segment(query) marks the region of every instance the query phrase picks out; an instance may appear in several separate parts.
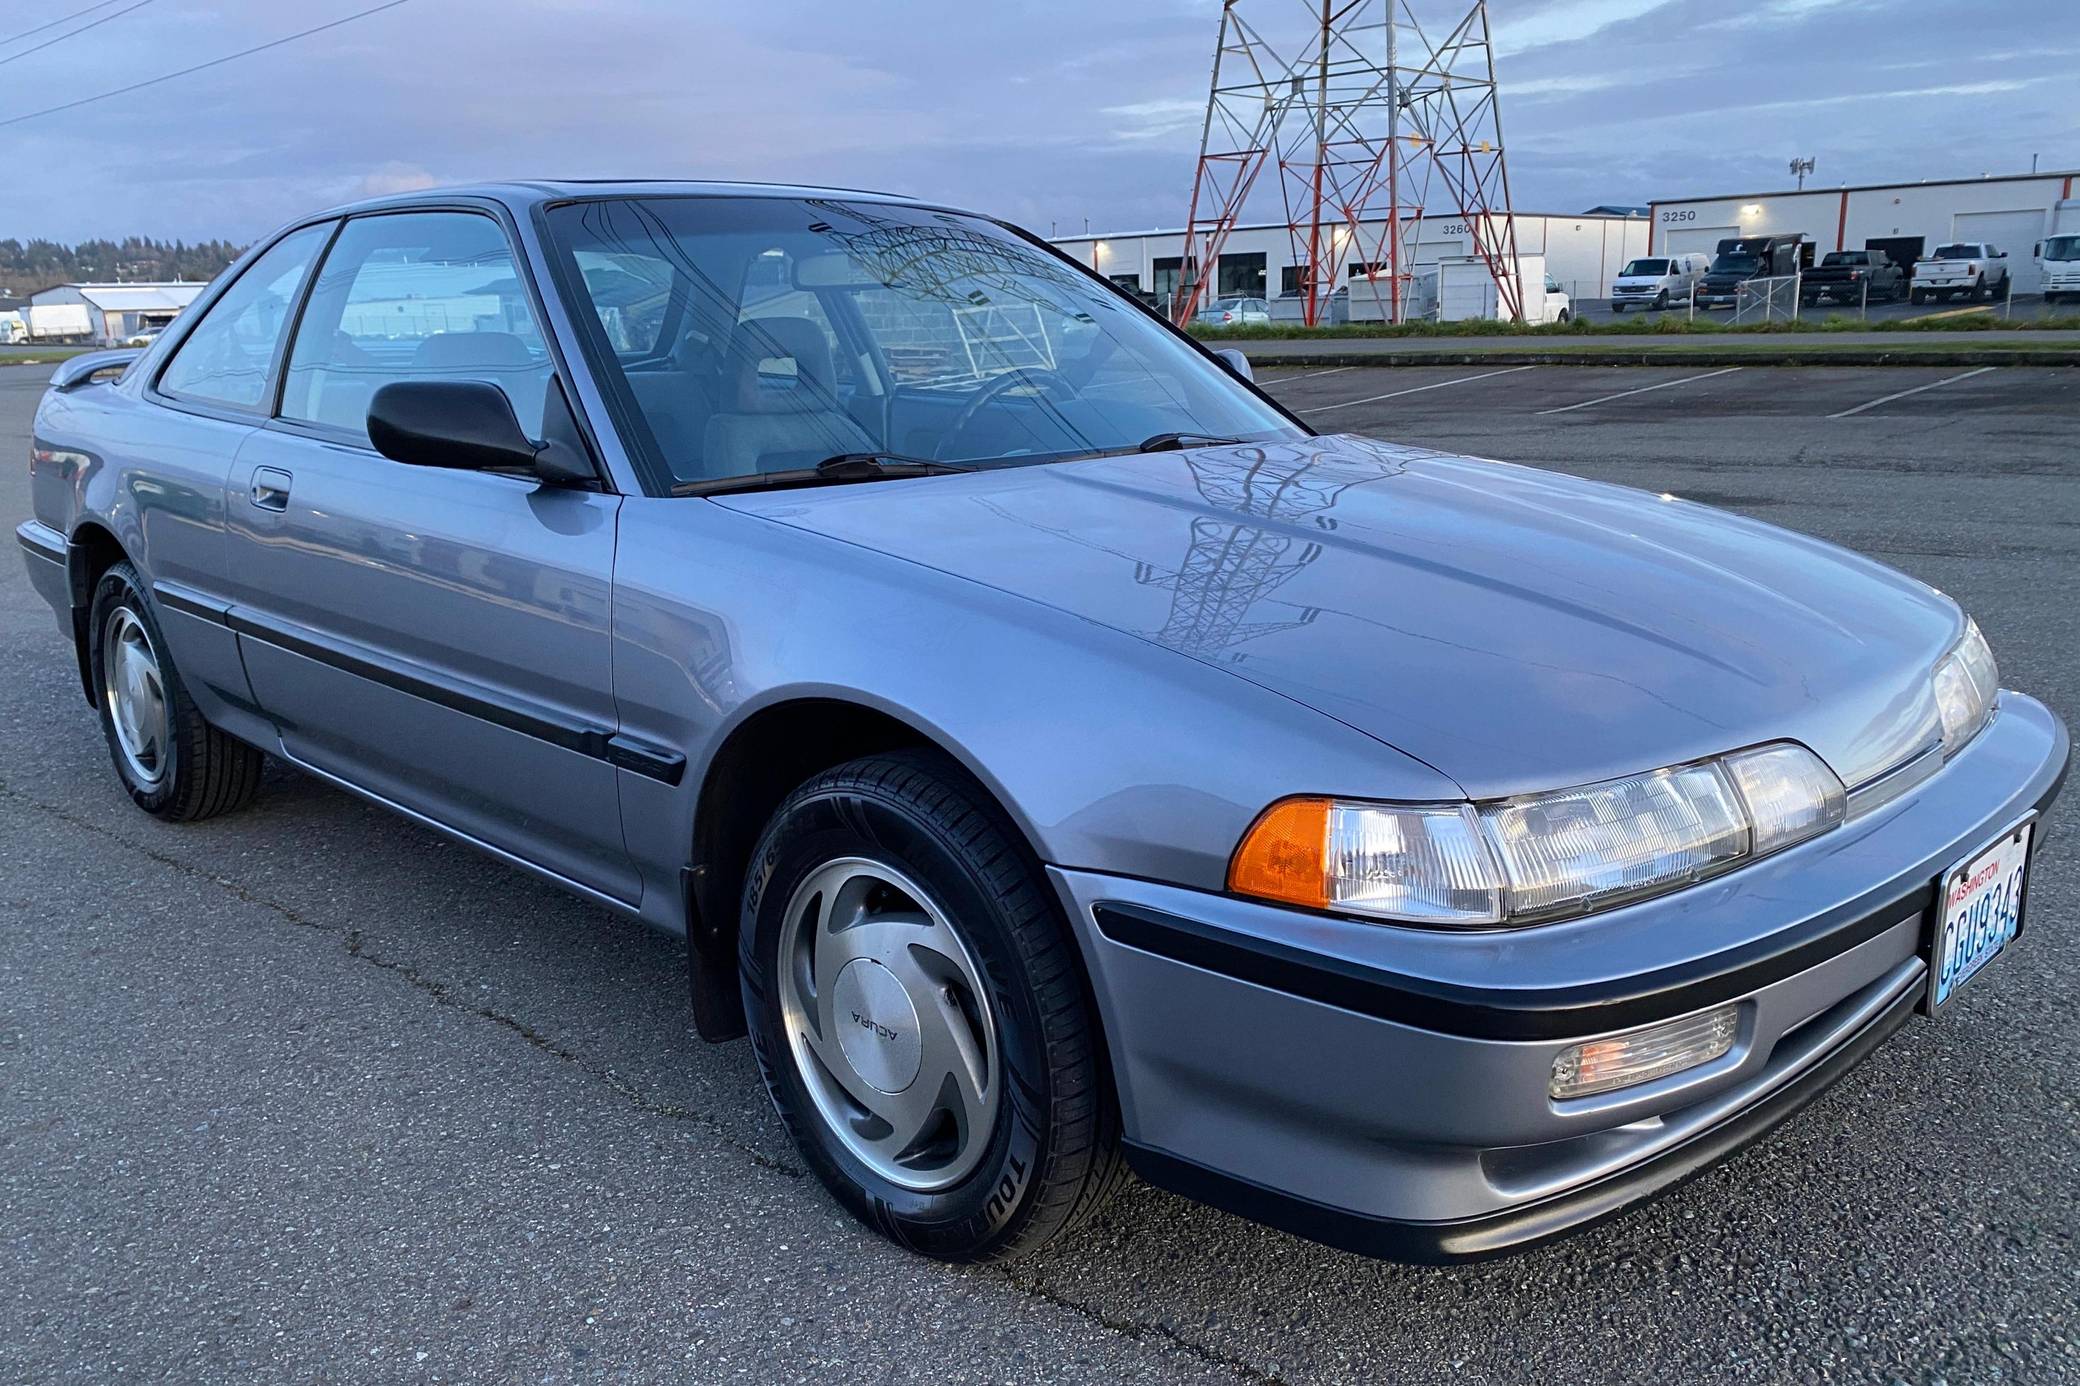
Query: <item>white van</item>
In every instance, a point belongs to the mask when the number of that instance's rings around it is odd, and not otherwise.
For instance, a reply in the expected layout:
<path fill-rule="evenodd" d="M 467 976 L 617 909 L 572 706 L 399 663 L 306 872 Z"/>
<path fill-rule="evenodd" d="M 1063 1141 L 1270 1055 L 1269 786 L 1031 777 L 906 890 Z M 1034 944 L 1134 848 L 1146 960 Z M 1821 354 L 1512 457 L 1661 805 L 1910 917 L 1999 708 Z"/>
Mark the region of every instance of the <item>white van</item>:
<path fill-rule="evenodd" d="M 1709 258 L 1699 252 L 1664 256 L 1638 258 L 1626 263 L 1612 286 L 1611 309 L 1616 314 L 1632 306 L 1666 308 L 1676 302 L 1688 303 L 1709 265 Z"/>

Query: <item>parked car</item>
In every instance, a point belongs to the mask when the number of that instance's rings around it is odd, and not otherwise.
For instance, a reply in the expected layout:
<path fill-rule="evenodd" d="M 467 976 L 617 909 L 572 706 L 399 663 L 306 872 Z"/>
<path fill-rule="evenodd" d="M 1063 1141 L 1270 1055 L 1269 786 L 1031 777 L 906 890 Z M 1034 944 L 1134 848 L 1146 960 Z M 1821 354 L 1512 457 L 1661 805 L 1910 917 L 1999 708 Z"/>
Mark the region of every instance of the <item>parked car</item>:
<path fill-rule="evenodd" d="M 1628 262 L 1612 285 L 1611 308 L 1614 313 L 1620 313 L 1631 307 L 1665 309 L 1677 302 L 1688 304 L 1709 266 L 1708 258 L 1696 252 L 1664 256 L 1639 258 Z"/>
<path fill-rule="evenodd" d="M 2050 236 L 2036 247 L 2045 301 L 2053 304 L 2080 299 L 2080 234 L 2069 233 Z"/>
<path fill-rule="evenodd" d="M 687 184 L 534 183 L 405 194 L 306 217 L 261 240 L 154 347 L 66 361 L 36 411 L 24 560 L 70 646 L 123 789 L 149 815 L 193 821 L 249 804 L 267 754 L 687 941 L 694 1022 L 710 1040 L 749 1034 L 770 1096 L 809 1167 L 864 1221 L 927 1256 L 1003 1259 L 1065 1236 L 1104 1199 L 1122 1156 L 1151 1182 L 1342 1247 L 1425 1260 L 1525 1247 L 1614 1213 L 1747 1144 L 1832 1084 L 1919 1009 L 1939 1018 L 2021 929 L 2032 845 L 2069 758 L 2066 728 L 2040 701 L 2000 687 L 1987 640 L 1951 598 L 1866 558 L 1734 514 L 1560 474 L 1313 430 L 1219 357 L 1035 237 L 979 215 L 854 191 Z M 1973 1082 L 2002 1061 L 1973 1038 Z M 399 311 L 463 297 L 468 314 Z"/>
<path fill-rule="evenodd" d="M 1801 299 L 1808 306 L 1829 298 L 1842 303 L 1895 302 L 1906 296 L 1907 276 L 1901 267 L 1881 251 L 1857 250 L 1828 252 L 1816 267 L 1806 272 L 1801 280 Z"/>
<path fill-rule="evenodd" d="M 1261 298 L 1233 296 L 1218 299 L 1202 305 L 1194 317 L 1196 321 L 1218 325 L 1240 325 L 1269 323 L 1271 319 L 1267 301 Z"/>
<path fill-rule="evenodd" d="M 163 330 L 159 327 L 148 327 L 133 333 L 125 339 L 122 345 L 128 347 L 141 348 L 150 346 L 156 340 Z"/>
<path fill-rule="evenodd" d="M 2006 299 L 2012 287 L 2005 252 L 1992 244 L 1979 242 L 1958 242 L 1938 246 L 1934 253 L 1917 261 L 1912 273 L 1911 296 L 1914 303 L 1923 303 L 1932 298 L 1944 300 L 1960 297 L 1971 299 Z"/>
<path fill-rule="evenodd" d="M 1566 324 L 1573 321 L 1571 297 L 1567 294 L 1554 276 L 1546 273 L 1543 284 L 1543 293 L 1537 322 Z"/>
<path fill-rule="evenodd" d="M 1698 308 L 1737 307 L 1743 286 L 1756 279 L 1784 278 L 1799 272 L 1804 243 L 1803 238 L 1795 235 L 1726 238 L 1718 243 L 1718 251 L 1696 290 L 1695 303 Z"/>

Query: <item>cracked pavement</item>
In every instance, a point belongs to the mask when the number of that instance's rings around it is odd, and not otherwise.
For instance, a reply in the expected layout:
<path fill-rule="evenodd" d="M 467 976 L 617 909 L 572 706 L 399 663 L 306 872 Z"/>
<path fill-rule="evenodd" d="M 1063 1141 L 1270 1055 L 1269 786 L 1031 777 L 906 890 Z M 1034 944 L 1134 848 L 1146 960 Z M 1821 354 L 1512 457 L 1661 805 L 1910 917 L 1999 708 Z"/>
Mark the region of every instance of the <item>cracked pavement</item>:
<path fill-rule="evenodd" d="M 1938 1024 L 1916 1024 L 1766 1143 L 1627 1218 L 1525 1257 L 1443 1271 L 1364 1262 L 1132 1185 L 1077 1245 L 1002 1271 L 921 1262 L 857 1228 L 802 1170 L 769 1108 L 745 1045 L 704 1046 L 691 1033 L 681 947 L 318 783 L 273 766 L 254 810 L 207 824 L 170 828 L 135 812 L 120 791 L 59 633 L 12 556 L 0 562 L 0 1381 L 1220 1381 L 1639 1381 L 2052 1382 L 2080 1379 L 2080 1249 L 2074 866 L 2063 804 L 2036 867 L 2029 932 Z M 2059 372 L 2036 394 L 2008 387 L 1969 425 L 1917 415 L 1831 432 L 1786 406 L 1814 373 L 1784 372 L 1754 412 L 1733 395 L 1539 421 L 1543 370 L 1482 401 L 1441 390 L 1331 416 L 1339 426 L 1437 446 L 1467 435 L 1473 450 L 1705 498 L 1859 545 L 1959 595 L 1989 633 L 2007 678 L 2069 714 L 2080 705 L 2074 546 L 2080 523 L 2071 420 L 2049 406 Z M 0 459 L 22 459 L 42 370 L 0 368 Z M 1399 369 L 1388 387 L 1351 372 L 1290 387 L 1355 398 L 1421 382 Z M 0 513 L 10 527 L 29 513 L 19 460 L 0 465 Z"/>

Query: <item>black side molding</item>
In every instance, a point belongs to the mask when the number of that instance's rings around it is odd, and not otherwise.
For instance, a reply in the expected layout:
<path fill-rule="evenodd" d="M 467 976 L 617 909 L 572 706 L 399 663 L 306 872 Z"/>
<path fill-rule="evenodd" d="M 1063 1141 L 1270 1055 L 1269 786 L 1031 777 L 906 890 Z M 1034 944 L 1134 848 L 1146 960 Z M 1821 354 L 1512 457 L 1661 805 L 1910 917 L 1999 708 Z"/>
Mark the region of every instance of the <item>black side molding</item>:
<path fill-rule="evenodd" d="M 1932 881 L 1900 899 L 1849 922 L 1789 929 L 1727 952 L 1608 982 L 1542 988 L 1492 988 L 1407 976 L 1124 902 L 1099 903 L 1092 911 L 1101 934 L 1112 941 L 1239 980 L 1372 1017 L 1437 1032 L 1490 1040 L 1572 1039 L 1654 1023 L 1737 997 L 1821 963 L 1926 912 L 1935 898 Z"/>
<path fill-rule="evenodd" d="M 230 624 L 230 604 L 193 588 L 167 581 L 157 581 L 152 584 L 152 596 L 162 608 L 226 626 Z"/>
<path fill-rule="evenodd" d="M 1153 1148 L 1126 1143 L 1128 1165 L 1147 1182 L 1235 1214 L 1352 1253 L 1418 1264 L 1445 1264 L 1493 1258 L 1537 1246 L 1609 1218 L 1670 1189 L 1751 1144 L 1819 1096 L 1894 1033 L 1914 1012 L 1923 988 L 1911 987 L 1798 1079 L 1695 1136 L 1632 1167 L 1552 1197 L 1476 1218 L 1438 1222 L 1403 1221 L 1362 1215 L 1266 1187 Z"/>
<path fill-rule="evenodd" d="M 684 754 L 598 725 L 556 715 L 553 711 L 510 699 L 496 697 L 372 655 L 352 650 L 179 584 L 155 582 L 152 595 L 165 608 L 228 627 L 243 637 L 254 639 L 407 694 L 667 784 L 676 785 L 682 779 L 687 762 Z"/>

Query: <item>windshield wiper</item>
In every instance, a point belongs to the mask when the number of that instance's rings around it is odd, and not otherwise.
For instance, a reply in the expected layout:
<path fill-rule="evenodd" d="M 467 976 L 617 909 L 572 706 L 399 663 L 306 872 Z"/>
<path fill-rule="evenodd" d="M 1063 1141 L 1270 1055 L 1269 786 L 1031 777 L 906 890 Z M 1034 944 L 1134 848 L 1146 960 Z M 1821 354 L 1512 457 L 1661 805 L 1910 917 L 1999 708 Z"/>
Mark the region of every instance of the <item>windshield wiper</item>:
<path fill-rule="evenodd" d="M 1132 451 L 1139 453 L 1148 453 L 1177 450 L 1195 446 L 1223 446 L 1239 444 L 1245 440 L 1194 432 L 1166 432 L 1153 435 L 1141 441 Z"/>
<path fill-rule="evenodd" d="M 973 471 L 973 467 L 892 453 L 856 452 L 836 454 L 811 467 L 680 482 L 670 489 L 673 496 L 712 495 L 732 492 L 835 484 L 886 479 L 896 479 Z"/>

